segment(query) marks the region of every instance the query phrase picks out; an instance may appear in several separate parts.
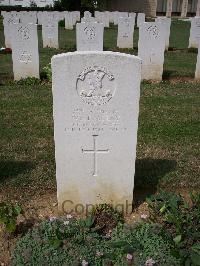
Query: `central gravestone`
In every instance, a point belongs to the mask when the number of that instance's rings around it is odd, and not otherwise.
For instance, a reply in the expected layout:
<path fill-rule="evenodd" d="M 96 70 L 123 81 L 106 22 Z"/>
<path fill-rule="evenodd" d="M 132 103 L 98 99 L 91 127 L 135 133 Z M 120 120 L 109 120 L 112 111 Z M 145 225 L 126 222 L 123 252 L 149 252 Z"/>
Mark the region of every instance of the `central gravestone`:
<path fill-rule="evenodd" d="M 54 56 L 52 60 L 53 86 L 54 132 L 55 142 L 56 164 L 57 188 L 59 210 L 67 212 L 77 211 L 78 206 L 84 211 L 86 211 L 87 205 L 104 203 L 116 205 L 120 204 L 125 208 L 131 210 L 134 182 L 135 164 L 140 92 L 141 68 L 141 60 L 137 57 L 118 53 L 108 52 L 76 52 Z M 123 64 L 123 72 L 121 67 Z"/>

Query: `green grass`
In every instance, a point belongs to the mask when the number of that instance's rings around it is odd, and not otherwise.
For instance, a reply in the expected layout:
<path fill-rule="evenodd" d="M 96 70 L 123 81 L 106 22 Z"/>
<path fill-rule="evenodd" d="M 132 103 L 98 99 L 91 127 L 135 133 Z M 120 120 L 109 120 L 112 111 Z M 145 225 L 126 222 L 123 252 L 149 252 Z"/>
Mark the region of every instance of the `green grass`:
<path fill-rule="evenodd" d="M 159 188 L 182 190 L 199 189 L 200 185 L 198 164 L 199 146 L 199 119 L 200 85 L 196 83 L 191 83 L 182 82 L 173 84 L 167 81 L 156 84 L 146 82 L 141 84 L 141 96 L 136 167 L 136 195 L 147 188 L 149 194 Z M 0 54 L 0 148 L 0 196 L 22 200 L 30 197 L 35 194 L 39 195 L 49 190 L 56 190 L 53 132 L 51 84 L 43 83 L 34 86 L 20 85 L 12 81 L 13 77 L 11 55 Z M 184 22 L 176 21 L 172 23 L 172 32 L 169 46 L 177 49 L 167 52 L 165 56 L 165 77 L 193 77 L 196 60 L 196 51 L 187 51 L 189 32 L 189 24 Z M 59 28 L 59 37 L 60 49 L 43 49 L 41 39 L 41 28 L 39 28 L 40 69 L 47 65 L 54 54 L 75 50 L 75 31 L 67 31 L 63 28 Z M 106 50 L 119 51 L 116 46 L 117 28 L 105 29 L 104 44 Z M 134 38 L 134 50 L 122 50 L 132 54 L 137 54 L 138 31 L 136 28 Z M 4 44 L 2 29 L 0 24 L 0 47 Z"/>

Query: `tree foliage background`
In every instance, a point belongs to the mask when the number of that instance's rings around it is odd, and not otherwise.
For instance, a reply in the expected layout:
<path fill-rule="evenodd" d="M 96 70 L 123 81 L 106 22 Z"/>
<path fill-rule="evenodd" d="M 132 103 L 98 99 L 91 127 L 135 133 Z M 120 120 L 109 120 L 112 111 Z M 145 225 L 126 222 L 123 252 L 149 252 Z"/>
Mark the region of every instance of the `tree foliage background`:
<path fill-rule="evenodd" d="M 86 11 L 87 10 L 93 13 L 96 10 L 103 10 L 105 6 L 106 2 L 106 0 L 56 0 L 54 4 L 54 8 L 57 10 L 67 10 L 69 11 L 78 10 L 82 12 Z"/>

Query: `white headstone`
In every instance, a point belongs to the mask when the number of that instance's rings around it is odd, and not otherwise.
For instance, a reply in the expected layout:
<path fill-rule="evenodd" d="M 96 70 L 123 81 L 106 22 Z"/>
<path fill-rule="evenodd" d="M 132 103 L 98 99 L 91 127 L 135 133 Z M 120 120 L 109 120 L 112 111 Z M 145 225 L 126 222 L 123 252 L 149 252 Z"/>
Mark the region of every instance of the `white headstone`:
<path fill-rule="evenodd" d="M 141 72 L 141 63 L 140 59 L 134 56 L 125 54 L 109 52 L 75 52 L 54 56 L 52 60 L 53 86 L 54 135 L 55 141 L 56 167 L 58 206 L 60 211 L 71 212 L 86 212 L 87 204 L 98 204 L 103 203 L 112 204 L 115 208 L 119 203 L 130 212 L 132 204 L 134 181 L 139 105 Z"/>
<path fill-rule="evenodd" d="M 170 18 L 172 14 L 173 8 L 173 0 L 167 0 L 167 6 L 166 17 Z"/>
<path fill-rule="evenodd" d="M 197 61 L 196 65 L 195 78 L 196 80 L 200 80 L 200 40 L 199 42 L 198 50 Z"/>
<path fill-rule="evenodd" d="M 137 27 L 140 27 L 141 24 L 145 22 L 145 14 L 143 13 L 138 13 L 137 16 Z"/>
<path fill-rule="evenodd" d="M 85 11 L 84 14 L 85 19 L 86 18 L 90 18 L 92 15 L 89 11 Z"/>
<path fill-rule="evenodd" d="M 164 61 L 165 41 L 165 32 L 164 32 L 162 23 L 147 22 L 140 24 L 139 32 L 138 55 L 142 60 L 142 79 L 151 80 L 155 80 L 159 81 L 162 80 L 163 66 Z"/>
<path fill-rule="evenodd" d="M 38 46 L 37 25 L 35 24 L 26 24 L 21 23 L 17 24 L 14 24 L 12 30 L 12 55 L 13 65 L 14 79 L 16 80 L 20 80 L 21 78 L 34 77 L 39 78 L 39 59 Z"/>
<path fill-rule="evenodd" d="M 196 15 L 198 17 L 200 17 L 200 0 L 198 0 L 197 4 Z"/>
<path fill-rule="evenodd" d="M 97 22 L 96 18 L 92 17 L 84 17 L 82 18 L 81 19 L 81 23 L 93 23 Z"/>
<path fill-rule="evenodd" d="M 2 10 L 3 21 L 4 31 L 5 43 L 5 47 L 8 48 L 12 48 L 12 28 L 13 24 L 18 23 L 19 21 L 19 17 L 17 13 L 18 12 L 3 12 Z"/>
<path fill-rule="evenodd" d="M 104 29 L 103 24 L 99 23 L 77 23 L 76 26 L 76 37 L 77 51 L 103 51 L 103 41 Z"/>
<path fill-rule="evenodd" d="M 21 24 L 22 23 L 28 23 L 26 24 L 30 23 L 37 24 L 37 13 L 35 12 L 30 12 L 32 11 L 28 12 L 23 11 L 19 12 L 19 16 Z"/>
<path fill-rule="evenodd" d="M 72 30 L 73 30 L 74 22 L 74 20 L 72 14 L 70 12 L 66 12 L 65 15 L 65 29 Z"/>
<path fill-rule="evenodd" d="M 126 18 L 119 18 L 118 26 L 118 30 L 117 45 L 120 48 L 133 48 L 133 42 L 134 26 L 135 22 L 134 18 L 130 17 Z"/>
<path fill-rule="evenodd" d="M 155 22 L 159 22 L 163 24 L 163 28 L 165 32 L 165 50 L 168 50 L 169 46 L 170 35 L 171 23 L 171 18 L 163 17 L 159 17 L 155 19 Z"/>
<path fill-rule="evenodd" d="M 188 0 L 183 0 L 182 3 L 181 13 L 181 17 L 183 18 L 187 17 L 188 5 Z"/>
<path fill-rule="evenodd" d="M 189 43 L 189 48 L 198 48 L 198 44 L 200 39 L 200 17 L 197 17 L 189 19 L 191 20 L 190 36 Z"/>
<path fill-rule="evenodd" d="M 43 47 L 56 48 L 60 47 L 59 46 L 58 39 L 58 21 L 60 20 L 60 16 L 58 16 L 58 14 L 54 12 L 43 12 L 43 15 L 41 19 L 40 17 L 40 22 L 42 25 L 42 31 Z"/>
<path fill-rule="evenodd" d="M 135 25 L 136 13 L 132 12 L 130 14 L 129 12 L 129 17 L 130 17 L 134 19 L 134 23 Z"/>

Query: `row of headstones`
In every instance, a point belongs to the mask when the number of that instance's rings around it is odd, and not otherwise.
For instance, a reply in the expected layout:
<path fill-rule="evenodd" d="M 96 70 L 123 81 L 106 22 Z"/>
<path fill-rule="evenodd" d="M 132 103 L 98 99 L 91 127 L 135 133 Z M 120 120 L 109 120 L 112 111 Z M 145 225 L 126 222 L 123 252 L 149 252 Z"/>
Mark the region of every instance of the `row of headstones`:
<path fill-rule="evenodd" d="M 161 17 L 163 18 L 157 18 L 155 22 L 142 22 L 142 20 L 138 23 L 139 29 L 138 55 L 142 60 L 142 78 L 149 80 L 162 80 L 164 57 L 164 51 L 168 49 L 171 23 L 171 19 Z M 12 55 L 13 61 L 14 78 L 17 79 L 24 78 L 30 75 L 32 76 L 39 77 L 39 64 L 38 45 L 36 20 L 35 13 L 32 14 L 32 18 L 27 18 L 27 12 L 20 19 L 20 23 L 13 23 L 9 30 L 13 45 L 12 44 L 13 51 Z M 88 21 L 77 24 L 77 50 L 84 51 L 92 50 L 93 51 L 103 50 L 103 23 L 90 22 L 91 16 L 90 12 L 85 12 L 85 17 L 81 20 Z M 52 21 L 57 23 L 62 18 L 59 12 L 45 12 L 37 14 L 37 19 L 43 26 L 43 42 L 44 46 L 58 47 L 58 26 L 52 26 Z M 132 12 L 132 16 L 124 17 L 117 18 L 118 30 L 117 46 L 121 48 L 133 48 L 133 37 L 135 21 L 135 17 Z M 199 35 L 197 33 L 199 29 L 198 24 L 200 18 L 192 18 L 191 35 L 195 41 L 197 40 Z M 66 15 L 70 17 L 74 16 L 73 20 L 74 25 L 78 19 L 80 14 L 73 12 Z M 199 62 L 197 59 L 197 64 L 195 78 L 200 80 L 199 73 Z M 31 19 L 34 20 L 32 24 L 28 23 Z M 16 15 L 11 18 L 16 17 Z"/>
<path fill-rule="evenodd" d="M 14 79 L 17 80 L 30 76 L 39 78 L 39 62 L 38 43 L 37 28 L 37 24 L 42 25 L 42 29 L 43 47 L 51 47 L 58 48 L 58 21 L 65 19 L 65 28 L 70 29 L 80 20 L 80 12 L 76 11 L 72 12 L 17 12 L 6 12 L 2 11 L 1 13 L 3 17 L 4 30 L 5 42 L 6 47 L 12 48 L 12 55 L 13 65 Z M 86 11 L 84 15 L 84 20 L 91 16 L 91 12 Z M 125 15 L 118 12 L 113 13 L 119 13 L 121 15 Z"/>
<path fill-rule="evenodd" d="M 5 40 L 5 46 L 8 48 L 12 48 L 12 27 L 19 23 L 25 25 L 30 23 L 35 24 L 42 25 L 42 29 L 43 47 L 48 47 L 57 48 L 59 47 L 58 40 L 58 22 L 65 19 L 66 28 L 70 28 L 69 25 L 72 25 L 72 29 L 76 22 L 80 20 L 80 11 L 66 12 L 68 11 L 60 12 L 55 11 L 51 12 L 33 12 L 35 11 L 28 12 L 24 11 L 18 12 L 13 11 L 11 12 L 6 12 L 2 11 L 1 14 L 3 17 L 4 32 Z"/>
<path fill-rule="evenodd" d="M 165 50 L 168 50 L 169 44 L 170 33 L 171 23 L 171 19 L 164 17 L 159 17 L 155 19 L 155 22 L 148 22 L 140 21 L 139 26 L 139 32 L 138 55 L 142 60 L 142 78 L 148 80 L 162 80 L 163 69 L 164 59 L 164 54 Z M 87 22 L 77 24 L 77 50 L 88 51 L 103 50 L 103 24 L 93 22 L 88 19 Z M 135 17 L 120 17 L 118 20 L 118 29 L 117 46 L 120 48 L 133 48 L 133 38 L 135 22 Z M 191 24 L 189 44 L 189 48 L 198 48 L 200 44 L 200 17 L 191 18 Z M 199 70 L 199 61 L 197 61 L 195 76 L 195 79 L 200 79 Z"/>

